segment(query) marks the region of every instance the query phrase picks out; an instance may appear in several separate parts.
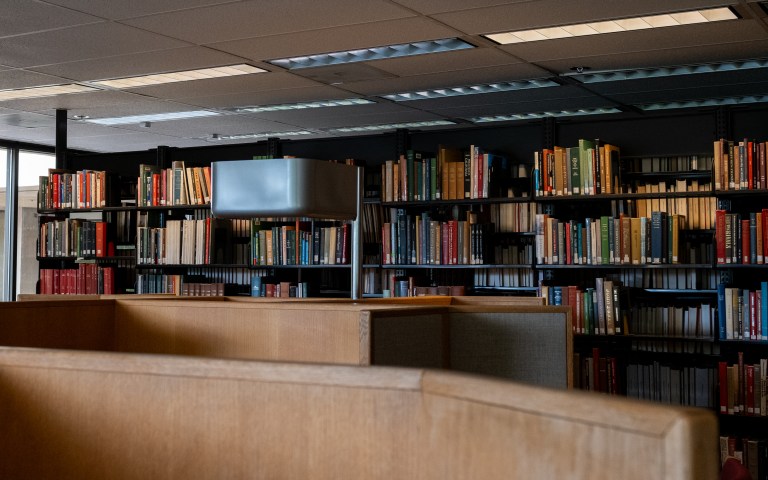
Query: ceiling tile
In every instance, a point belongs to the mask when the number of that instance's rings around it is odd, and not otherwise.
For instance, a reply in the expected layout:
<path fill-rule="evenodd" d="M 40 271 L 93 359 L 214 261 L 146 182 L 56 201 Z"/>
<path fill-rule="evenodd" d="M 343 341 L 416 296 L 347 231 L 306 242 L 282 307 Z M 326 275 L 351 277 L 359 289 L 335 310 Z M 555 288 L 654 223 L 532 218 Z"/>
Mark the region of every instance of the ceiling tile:
<path fill-rule="evenodd" d="M 105 91 L 97 91 L 95 92 L 72 94 L 48 97 L 35 98 L 5 101 L 0 103 L 4 106 L 18 110 L 34 112 L 38 112 L 48 110 L 63 109 L 74 110 L 73 114 L 83 111 L 92 111 L 96 108 L 101 107 L 113 108 L 114 106 L 127 105 L 137 102 L 140 106 L 146 99 L 125 92 Z"/>
<path fill-rule="evenodd" d="M 58 77 L 21 70 L 6 70 L 0 71 L 0 90 L 24 88 L 39 86 L 61 84 L 70 82 L 68 80 Z"/>
<path fill-rule="evenodd" d="M 0 38 L 54 29 L 101 22 L 102 19 L 76 11 L 52 5 L 47 2 L 42 2 L 34 0 L 7 0 L 0 3 Z"/>
<path fill-rule="evenodd" d="M 344 26 L 319 30 L 312 30 L 281 35 L 265 36 L 211 44 L 210 46 L 222 51 L 256 60 L 267 60 L 318 53 L 350 50 L 360 48 L 444 38 L 455 36 L 457 32 L 438 23 L 421 17 L 412 17 L 400 19 Z"/>
<path fill-rule="evenodd" d="M 185 138 L 192 138 L 205 137 L 214 133 L 226 135 L 271 132 L 276 132 L 297 129 L 292 125 L 288 125 L 282 122 L 237 115 L 232 114 L 212 117 L 152 123 L 151 127 L 146 128 L 136 125 L 127 125 L 122 127 L 128 130 Z"/>
<path fill-rule="evenodd" d="M 407 76 L 449 72 L 479 68 L 522 63 L 507 53 L 494 48 L 479 48 L 419 56 L 390 59 L 371 62 L 376 68 L 401 76 Z"/>
<path fill-rule="evenodd" d="M 405 106 L 386 101 L 382 101 L 378 103 L 350 106 L 345 106 L 271 112 L 258 112 L 244 115 L 251 116 L 256 118 L 298 125 L 304 125 L 308 122 L 319 121 L 321 122 L 331 120 L 334 118 L 347 118 L 351 116 L 357 116 L 393 114 L 412 111 L 412 109 Z"/>
<path fill-rule="evenodd" d="M 27 67 L 112 56 L 124 54 L 174 48 L 188 45 L 182 42 L 168 37 L 113 23 L 99 23 L 7 38 L 2 40 L 2 47 L 0 51 L 0 63 L 21 67 Z"/>
<path fill-rule="evenodd" d="M 269 0 L 265 1 L 246 1 L 156 15 L 129 20 L 124 23 L 198 44 L 204 44 L 260 36 L 265 36 L 359 23 L 365 23 L 414 16 L 410 11 L 385 0 L 371 0 L 364 2 L 353 0 L 335 0 L 331 9 L 326 2 L 294 0 Z"/>
<path fill-rule="evenodd" d="M 21 112 L 7 113 L 3 112 L 0 116 L 0 130 L 4 130 L 10 128 L 16 128 L 31 129 L 43 127 L 53 127 L 55 124 L 55 118 L 49 115 Z"/>
<path fill-rule="evenodd" d="M 398 0 L 398 3 L 426 15 L 431 15 L 441 13 L 468 10 L 486 7 L 491 7 L 500 5 L 520 3 L 528 2 L 529 0 L 506 1 L 502 0 Z"/>
<path fill-rule="evenodd" d="M 444 117 L 427 112 L 409 109 L 404 109 L 399 111 L 367 115 L 349 115 L 342 117 L 327 117 L 320 119 L 316 119 L 308 118 L 302 122 L 302 126 L 306 128 L 326 129 L 356 126 L 382 125 L 396 123 L 416 122 L 442 119 Z"/>
<path fill-rule="evenodd" d="M 195 105 L 206 108 L 228 108 L 249 105 L 264 105 L 310 101 L 329 99 L 348 98 L 346 94 L 338 89 L 326 86 L 303 88 L 292 88 L 276 90 L 259 91 L 230 94 L 225 94 L 202 97 L 189 97 L 175 99 L 178 102 L 190 105 Z"/>
<path fill-rule="evenodd" d="M 595 96 L 593 97 L 566 98 L 543 100 L 527 101 L 523 101 L 512 103 L 502 103 L 491 105 L 481 105 L 459 106 L 442 109 L 433 109 L 434 113 L 442 116 L 446 118 L 468 118 L 477 116 L 500 115 L 522 113 L 536 113 L 550 111 L 556 111 L 581 108 L 597 108 L 601 107 L 612 106 L 610 101 Z"/>
<path fill-rule="evenodd" d="M 440 111 L 447 108 L 462 107 L 481 107 L 494 105 L 546 100 L 579 99 L 594 97 L 593 93 L 577 86 L 561 86 L 515 91 L 472 95 L 398 102 L 400 105 L 432 111 Z"/>
<path fill-rule="evenodd" d="M 185 70 L 199 69 L 232 64 L 243 63 L 243 59 L 239 57 L 204 47 L 191 46 L 158 51 L 135 53 L 110 57 L 77 61 L 34 67 L 34 71 L 52 75 L 56 75 L 79 81 L 98 80 Z"/>
<path fill-rule="evenodd" d="M 161 1 L 153 0 L 110 1 L 96 0 L 46 0 L 47 2 L 108 19 L 117 20 L 193 8 L 197 7 L 228 3 L 239 0 L 165 0 Z"/>
<path fill-rule="evenodd" d="M 394 93 L 405 92 L 429 88 L 437 88 L 472 85 L 485 83 L 546 77 L 549 73 L 533 65 L 521 63 L 509 65 L 453 71 L 449 74 L 439 73 L 373 81 L 351 83 L 342 85 L 344 89 L 365 95 L 382 95 Z"/>

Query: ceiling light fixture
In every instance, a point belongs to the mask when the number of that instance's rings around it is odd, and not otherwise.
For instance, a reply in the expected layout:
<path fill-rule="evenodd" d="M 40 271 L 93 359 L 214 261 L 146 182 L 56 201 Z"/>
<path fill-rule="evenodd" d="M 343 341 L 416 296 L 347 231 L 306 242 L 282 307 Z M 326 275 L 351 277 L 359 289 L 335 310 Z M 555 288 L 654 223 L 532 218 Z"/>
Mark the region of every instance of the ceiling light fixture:
<path fill-rule="evenodd" d="M 482 35 L 485 37 L 500 44 L 509 44 L 538 41 L 583 36 L 674 26 L 730 20 L 740 18 L 728 7 L 677 12 L 637 17 L 614 19 L 610 20 L 518 31 L 514 31 Z"/>
<path fill-rule="evenodd" d="M 396 102 L 450 97 L 468 95 L 504 92 L 537 88 L 541 88 L 559 86 L 556 82 L 546 79 L 534 79 L 532 80 L 525 80 L 466 86 L 444 88 L 382 95 L 381 97 Z"/>
<path fill-rule="evenodd" d="M 197 111 L 187 111 L 140 115 L 119 117 L 87 119 L 86 121 L 91 123 L 110 126 L 112 125 L 135 124 L 144 124 L 148 123 L 184 119 L 204 117 L 220 115 L 218 112 L 203 110 Z"/>
<path fill-rule="evenodd" d="M 88 83 L 95 85 L 117 89 L 127 89 L 178 82 L 235 76 L 267 72 L 266 70 L 246 64 L 233 65 L 201 69 L 165 73 L 140 76 L 136 76 L 113 79 L 93 81 Z"/>
<path fill-rule="evenodd" d="M 753 96 L 728 97 L 713 99 L 704 99 L 683 101 L 671 102 L 663 102 L 641 105 L 636 106 L 642 110 L 649 111 L 671 109 L 706 107 L 763 103 L 768 102 L 768 95 L 757 95 Z"/>
<path fill-rule="evenodd" d="M 297 69 L 385 59 L 417 55 L 443 52 L 474 48 L 472 44 L 456 38 L 443 39 L 360 49 L 278 59 L 268 61 L 268 63 L 288 69 Z"/>
<path fill-rule="evenodd" d="M 567 110 L 516 114 L 489 116 L 484 116 L 469 118 L 472 123 L 483 123 L 503 121 L 528 120 L 533 119 L 538 119 L 550 117 L 561 117 L 604 114 L 617 113 L 622 112 L 618 108 L 610 107 L 602 108 L 590 108 Z"/>
<path fill-rule="evenodd" d="M 568 73 L 561 75 L 577 79 L 584 84 L 615 81 L 641 79 L 696 74 L 726 72 L 764 68 L 768 68 L 768 59 L 751 59 L 750 60 L 692 65 L 675 66 L 641 69 L 633 69 L 583 73 Z"/>
<path fill-rule="evenodd" d="M 437 126 L 455 125 L 455 122 L 447 120 L 432 120 L 434 121 L 411 122 L 362 126 L 350 127 L 345 127 L 330 129 L 327 131 L 337 133 L 342 133 L 365 132 L 406 128 L 417 128 Z"/>
<path fill-rule="evenodd" d="M 285 137 L 296 136 L 311 135 L 315 133 L 307 130 L 303 130 L 299 131 L 268 132 L 260 133 L 237 134 L 229 135 L 213 134 L 208 140 L 218 141 L 250 139 L 255 139 L 275 137 Z"/>
<path fill-rule="evenodd" d="M 349 106 L 369 104 L 375 103 L 373 101 L 361 98 L 348 98 L 350 99 L 332 100 L 287 104 L 264 105 L 237 107 L 229 110 L 239 113 L 254 113 L 309 109 L 326 107 Z"/>
<path fill-rule="evenodd" d="M 86 92 L 99 91 L 100 89 L 88 86 L 76 84 L 63 84 L 61 85 L 54 85 L 17 89 L 0 90 L 0 101 L 46 97 L 67 94 L 82 93 Z"/>

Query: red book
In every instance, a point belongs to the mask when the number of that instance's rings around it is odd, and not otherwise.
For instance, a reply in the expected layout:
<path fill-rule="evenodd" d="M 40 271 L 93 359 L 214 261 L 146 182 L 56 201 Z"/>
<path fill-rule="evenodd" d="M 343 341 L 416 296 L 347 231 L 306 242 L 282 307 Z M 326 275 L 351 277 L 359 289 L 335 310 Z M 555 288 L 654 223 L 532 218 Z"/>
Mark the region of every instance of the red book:
<path fill-rule="evenodd" d="M 451 264 L 458 264 L 459 255 L 458 248 L 458 229 L 459 229 L 457 220 L 451 220 L 450 225 L 450 232 L 452 245 L 451 256 Z"/>
<path fill-rule="evenodd" d="M 152 189 L 151 205 L 156 206 L 160 205 L 159 202 L 160 175 L 157 173 L 152 173 L 152 185 L 151 189 Z"/>
<path fill-rule="evenodd" d="M 564 224 L 565 230 L 565 260 L 564 264 L 573 264 L 572 243 L 571 235 L 572 229 L 571 222 L 567 222 Z"/>
<path fill-rule="evenodd" d="M 721 265 L 726 263 L 725 233 L 726 211 L 724 210 L 716 210 L 715 214 L 716 246 L 716 256 L 717 264 Z"/>
<path fill-rule="evenodd" d="M 578 294 L 576 285 L 572 285 L 567 287 L 567 291 L 568 305 L 571 309 L 571 320 L 574 327 L 577 327 L 577 300 Z M 564 292 L 564 298 L 566 295 Z"/>
<path fill-rule="evenodd" d="M 750 231 L 749 220 L 741 220 L 741 225 L 742 255 L 741 264 L 750 264 Z"/>
<path fill-rule="evenodd" d="M 616 357 L 610 357 L 609 361 L 610 361 L 611 372 L 610 385 L 610 393 L 614 395 L 619 394 L 618 386 L 617 373 L 617 362 Z"/>
<path fill-rule="evenodd" d="M 391 249 L 390 245 L 391 225 L 390 223 L 384 223 L 382 230 L 382 264 L 391 264 Z"/>
<path fill-rule="evenodd" d="M 753 180 L 753 172 L 754 174 L 753 167 L 753 141 L 748 141 L 750 142 L 745 142 L 747 147 L 747 151 L 748 177 L 748 189 L 754 189 L 755 187 Z"/>
<path fill-rule="evenodd" d="M 115 293 L 114 286 L 114 267 L 103 267 L 103 281 L 104 289 L 103 293 L 108 295 Z"/>
<path fill-rule="evenodd" d="M 722 361 L 718 363 L 719 398 L 720 414 L 727 414 L 728 392 L 727 365 L 727 362 Z"/>
<path fill-rule="evenodd" d="M 61 208 L 60 199 L 60 183 L 59 174 L 54 173 L 51 179 L 53 198 L 53 208 Z"/>
<path fill-rule="evenodd" d="M 754 415 L 754 386 L 755 381 L 754 376 L 754 365 L 745 365 L 745 376 L 746 406 L 746 411 L 747 415 Z"/>
<path fill-rule="evenodd" d="M 102 221 L 97 221 L 99 222 L 95 222 L 95 232 L 96 236 L 95 240 L 96 254 L 97 257 L 102 257 L 106 256 L 106 248 L 107 244 L 106 237 L 106 223 Z"/>
<path fill-rule="evenodd" d="M 768 264 L 768 208 L 761 209 L 761 215 L 763 226 L 762 224 L 762 229 L 763 243 L 762 241 L 763 248 L 763 252 L 764 262 Z"/>

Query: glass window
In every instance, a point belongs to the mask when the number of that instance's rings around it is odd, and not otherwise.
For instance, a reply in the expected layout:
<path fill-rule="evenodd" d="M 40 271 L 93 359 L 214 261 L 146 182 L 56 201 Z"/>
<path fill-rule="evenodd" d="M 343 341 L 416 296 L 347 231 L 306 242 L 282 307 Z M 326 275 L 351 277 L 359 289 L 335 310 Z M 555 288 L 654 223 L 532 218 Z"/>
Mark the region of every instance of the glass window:
<path fill-rule="evenodd" d="M 3 148 L 0 148 L 0 247 L 4 247 L 5 218 L 6 194 L 7 158 L 7 150 Z M 0 248 L 0 301 L 1 299 L 5 281 L 5 248 Z"/>
<path fill-rule="evenodd" d="M 18 183 L 19 187 L 18 201 L 17 234 L 17 266 L 16 287 L 17 293 L 36 293 L 36 285 L 38 278 L 38 264 L 36 256 L 38 231 L 37 210 L 37 195 L 39 183 L 39 176 L 48 176 L 48 168 L 55 168 L 55 155 L 44 153 L 24 151 L 19 151 Z"/>

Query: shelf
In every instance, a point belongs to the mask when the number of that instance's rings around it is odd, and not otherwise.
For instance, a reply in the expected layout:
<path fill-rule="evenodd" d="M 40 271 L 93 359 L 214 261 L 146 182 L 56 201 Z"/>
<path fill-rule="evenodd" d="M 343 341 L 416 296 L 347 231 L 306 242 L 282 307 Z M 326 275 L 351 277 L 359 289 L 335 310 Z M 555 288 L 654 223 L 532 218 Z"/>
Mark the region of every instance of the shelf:
<path fill-rule="evenodd" d="M 690 171 L 681 171 L 677 172 L 673 171 L 655 172 L 622 172 L 622 180 L 630 179 L 685 179 L 711 179 L 712 175 L 712 172 L 707 170 L 692 170 Z"/>
<path fill-rule="evenodd" d="M 138 206 L 133 208 L 139 211 L 146 211 L 169 210 L 210 210 L 210 204 L 205 204 L 203 205 L 177 205 L 155 206 Z"/>
<path fill-rule="evenodd" d="M 714 195 L 718 197 L 740 197 L 762 195 L 768 195 L 768 189 L 740 189 L 738 190 L 719 190 L 714 192 Z"/>
<path fill-rule="evenodd" d="M 632 264 L 617 264 L 595 265 L 567 264 L 538 264 L 534 267 L 539 270 L 558 269 L 645 269 L 684 269 L 707 268 L 712 268 L 712 264 L 642 264 L 638 265 Z"/>
<path fill-rule="evenodd" d="M 533 201 L 531 196 L 525 197 L 501 197 L 493 198 L 471 199 L 441 200 L 417 201 L 384 202 L 380 202 L 383 207 L 399 208 L 412 207 L 432 207 L 462 205 L 481 205 L 492 204 L 515 203 L 524 203 Z"/>
<path fill-rule="evenodd" d="M 504 287 L 496 286 L 498 287 L 488 286 L 476 286 L 471 289 L 473 291 L 498 291 L 503 292 L 507 291 L 512 292 L 537 292 L 539 287 Z"/>
<path fill-rule="evenodd" d="M 533 268 L 531 264 L 458 264 L 454 265 L 434 264 L 385 264 L 380 266 L 385 269 L 485 269 L 506 268 L 529 269 Z"/>
<path fill-rule="evenodd" d="M 683 337 L 656 335 L 625 334 L 615 335 L 608 335 L 604 334 L 598 335 L 577 333 L 579 334 L 574 334 L 574 339 L 596 339 L 604 341 L 614 339 L 618 341 L 673 341 L 677 342 L 680 341 L 693 342 L 716 343 L 716 339 L 709 337 Z"/>
<path fill-rule="evenodd" d="M 251 267 L 247 264 L 155 264 L 137 263 L 136 266 L 137 269 L 147 269 L 170 268 L 247 268 Z"/>
<path fill-rule="evenodd" d="M 749 264 L 731 263 L 729 264 L 716 264 L 714 267 L 717 269 L 768 269 L 768 264 Z"/>
<path fill-rule="evenodd" d="M 136 206 L 132 205 L 130 206 L 112 206 L 93 208 L 77 208 L 55 209 L 38 209 L 36 213 L 43 215 L 65 214 L 89 212 L 100 212 L 123 211 L 132 211 L 136 210 Z"/>
<path fill-rule="evenodd" d="M 540 196 L 536 196 L 533 201 L 540 203 L 557 202 L 588 201 L 622 200 L 635 199 L 672 198 L 712 197 L 716 195 L 709 190 L 708 192 L 673 192 L 651 193 L 632 193 L 610 194 L 580 195 Z"/>
<path fill-rule="evenodd" d="M 652 293 L 663 293 L 678 294 L 689 295 L 704 294 L 709 295 L 717 293 L 717 290 L 701 289 L 703 290 L 693 289 L 676 289 L 642 288 L 645 292 Z"/>

